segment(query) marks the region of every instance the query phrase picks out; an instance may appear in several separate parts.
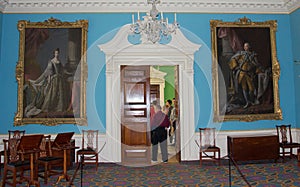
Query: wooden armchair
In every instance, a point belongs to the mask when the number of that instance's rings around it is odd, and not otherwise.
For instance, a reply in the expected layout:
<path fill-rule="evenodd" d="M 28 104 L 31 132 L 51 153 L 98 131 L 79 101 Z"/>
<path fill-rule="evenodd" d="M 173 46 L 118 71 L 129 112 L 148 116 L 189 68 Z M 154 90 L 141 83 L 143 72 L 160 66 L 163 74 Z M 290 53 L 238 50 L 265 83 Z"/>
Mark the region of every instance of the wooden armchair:
<path fill-rule="evenodd" d="M 291 130 L 291 125 L 289 124 L 287 125 L 276 125 L 277 134 L 279 138 L 279 145 L 281 150 L 280 151 L 280 156 L 282 156 L 283 160 L 284 160 L 286 156 L 289 156 L 291 158 L 293 155 L 293 149 L 295 149 L 300 148 L 300 143 L 293 142 Z"/>
<path fill-rule="evenodd" d="M 8 130 L 8 140 L 12 138 L 19 139 L 24 135 L 25 135 L 25 130 Z M 4 157 L 4 150 L 3 150 L 1 151 L 0 152 L 0 175 L 1 173 L 2 159 L 1 159 L 3 155 Z M 9 151 L 8 149 L 7 151 Z"/>
<path fill-rule="evenodd" d="M 39 156 L 36 163 L 36 171 L 38 171 L 38 176 L 44 179 L 44 184 L 47 184 L 48 182 L 48 178 L 53 175 L 62 173 L 62 170 L 60 171 L 54 170 L 53 171 L 52 166 L 58 167 L 56 166 L 61 166 L 61 168 L 63 168 L 63 157 L 56 157 L 52 155 L 51 139 L 51 135 L 47 135 L 45 136 L 44 136 L 40 145 L 40 149 Z M 39 171 L 41 165 L 43 168 L 43 170 Z"/>
<path fill-rule="evenodd" d="M 24 160 L 24 156 L 21 154 L 19 154 L 18 150 L 20 139 L 14 138 L 12 138 L 8 140 L 3 139 L 4 145 L 4 172 L 2 182 L 2 186 L 6 186 L 4 185 L 7 184 L 13 186 L 17 186 L 17 183 L 21 183 L 25 181 L 29 182 L 29 179 L 25 178 L 23 174 L 25 169 L 26 170 L 30 170 L 30 161 L 28 160 Z M 8 177 L 8 172 L 11 172 L 13 176 L 12 175 L 12 181 L 7 179 L 10 179 L 11 177 Z M 16 178 L 19 177 L 19 179 Z"/>
<path fill-rule="evenodd" d="M 82 130 L 82 148 L 76 152 L 76 161 L 78 164 L 80 156 L 82 160 L 81 161 L 83 165 L 86 164 L 95 164 L 96 166 L 96 171 L 98 167 L 98 134 L 99 130 Z"/>
<path fill-rule="evenodd" d="M 216 146 L 216 137 L 215 128 L 199 128 L 200 134 L 200 146 L 199 144 L 200 152 L 199 150 L 200 158 L 200 165 L 201 167 L 202 163 L 204 160 L 217 161 L 220 166 L 220 148 Z M 207 159 L 202 159 L 204 158 L 209 158 Z"/>

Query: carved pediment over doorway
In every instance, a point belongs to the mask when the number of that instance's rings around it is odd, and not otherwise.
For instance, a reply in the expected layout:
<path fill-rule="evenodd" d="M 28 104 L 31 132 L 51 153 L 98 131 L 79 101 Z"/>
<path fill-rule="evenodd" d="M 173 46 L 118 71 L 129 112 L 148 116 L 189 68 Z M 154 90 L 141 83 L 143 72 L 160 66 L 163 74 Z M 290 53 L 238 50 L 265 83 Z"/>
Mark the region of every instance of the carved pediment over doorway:
<path fill-rule="evenodd" d="M 120 105 L 121 101 L 120 74 L 121 66 L 178 66 L 179 87 L 180 115 L 180 122 L 184 127 L 180 132 L 180 143 L 186 147 L 181 149 L 181 160 L 192 160 L 190 151 L 194 149 L 194 144 L 190 143 L 195 134 L 194 103 L 194 54 L 201 46 L 192 42 L 186 38 L 180 29 L 172 36 L 172 40 L 167 44 L 150 44 L 152 43 L 134 45 L 127 40 L 130 28 L 130 24 L 121 27 L 115 37 L 110 41 L 99 46 L 100 50 L 105 53 L 106 59 L 106 121 L 107 147 L 111 148 L 106 153 L 107 159 L 112 162 L 121 162 L 121 135 L 120 122 L 121 116 Z"/>

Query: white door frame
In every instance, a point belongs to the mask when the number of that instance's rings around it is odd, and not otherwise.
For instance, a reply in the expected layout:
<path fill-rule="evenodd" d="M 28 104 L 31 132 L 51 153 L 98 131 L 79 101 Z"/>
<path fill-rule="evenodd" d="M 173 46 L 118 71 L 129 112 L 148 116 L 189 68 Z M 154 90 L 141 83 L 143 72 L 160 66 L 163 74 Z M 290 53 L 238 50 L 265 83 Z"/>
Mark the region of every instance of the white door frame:
<path fill-rule="evenodd" d="M 142 65 L 179 66 L 179 86 L 180 116 L 181 128 L 180 132 L 181 161 L 192 160 L 191 156 L 194 151 L 195 126 L 194 111 L 194 71 L 193 67 L 194 61 L 194 53 L 200 48 L 200 44 L 194 44 L 186 38 L 179 29 L 174 35 L 173 33 L 171 42 L 167 44 L 154 44 L 144 43 L 136 45 L 131 44 L 127 39 L 130 28 L 130 24 L 123 26 L 112 40 L 99 46 L 100 50 L 104 52 L 106 56 L 106 141 L 108 149 L 103 156 L 108 159 L 108 161 L 116 163 L 121 162 L 121 127 L 120 100 L 121 96 L 120 87 L 120 69 L 121 65 Z"/>

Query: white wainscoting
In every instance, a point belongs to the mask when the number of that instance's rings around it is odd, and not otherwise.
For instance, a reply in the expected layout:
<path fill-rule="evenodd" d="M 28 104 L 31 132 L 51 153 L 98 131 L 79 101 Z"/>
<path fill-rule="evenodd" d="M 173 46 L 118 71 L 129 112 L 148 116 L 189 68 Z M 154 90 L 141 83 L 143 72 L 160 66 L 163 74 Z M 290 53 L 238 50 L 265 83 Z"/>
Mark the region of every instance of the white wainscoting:
<path fill-rule="evenodd" d="M 216 144 L 221 148 L 221 157 L 227 156 L 227 136 L 236 135 L 252 135 L 275 134 L 277 133 L 275 128 L 271 130 L 267 130 L 239 131 L 219 131 L 217 134 Z M 181 161 L 191 161 L 198 160 L 199 158 L 199 148 L 196 143 L 195 140 L 199 141 L 199 134 L 200 133 L 196 132 L 194 138 L 191 138 L 187 146 L 188 147 L 190 148 L 188 152 L 189 157 Z M 111 163 L 115 161 L 111 160 L 112 156 L 108 154 L 111 153 L 110 148 L 106 144 L 103 149 L 99 155 L 100 159 L 99 157 L 100 162 L 104 162 Z M 292 129 L 292 131 L 293 141 L 298 142 L 300 142 L 300 129 Z M 99 138 L 99 149 L 103 147 L 104 143 L 106 142 L 106 138 L 105 134 L 101 134 Z M 81 146 L 81 136 L 77 135 L 75 139 L 76 139 L 76 146 Z M 296 150 L 294 150 L 294 154 L 296 154 Z M 184 148 L 183 146 L 182 149 Z"/>
<path fill-rule="evenodd" d="M 216 144 L 221 148 L 221 157 L 223 157 L 227 155 L 227 136 L 236 135 L 250 135 L 271 134 L 276 134 L 276 129 L 272 129 L 274 130 L 244 131 L 219 131 L 217 134 Z M 110 158 L 114 158 L 108 153 L 111 153 L 110 147 L 106 145 L 106 138 L 107 140 L 106 134 L 99 134 L 99 138 L 98 140 L 99 150 L 102 149 L 102 150 L 99 155 L 99 162 L 108 163 L 114 163 L 114 161 Z M 188 147 L 192 147 L 189 150 L 189 157 L 186 159 L 181 161 L 189 161 L 198 160 L 199 158 L 199 149 L 195 141 L 195 140 L 199 141 L 199 133 L 197 132 L 194 137 L 188 142 Z M 300 130 L 299 128 L 297 129 L 292 129 L 292 131 L 293 141 L 298 142 L 300 142 Z M 81 134 L 75 134 L 72 139 L 75 139 L 75 145 L 81 148 L 82 143 L 82 139 Z M 0 137 L 1 141 L 0 142 L 0 150 L 4 149 L 2 140 L 8 138 L 8 135 L 3 135 L 3 133 Z M 55 138 L 56 134 L 52 134 L 52 138 Z M 294 150 L 294 154 L 296 154 L 296 150 Z M 2 163 L 4 159 L 5 158 L 2 158 Z"/>
<path fill-rule="evenodd" d="M 227 136 L 238 135 L 242 135 L 240 136 L 247 135 L 258 135 L 256 136 L 267 134 L 272 134 L 277 135 L 276 128 L 275 128 L 271 130 L 261 130 L 257 131 L 253 130 L 254 131 L 220 131 L 217 133 L 217 137 L 216 142 L 217 146 L 221 148 L 221 157 L 227 156 Z M 294 142 L 300 142 L 300 129 L 292 129 L 292 137 Z M 192 153 L 196 159 L 197 161 L 199 158 L 199 149 L 197 145 L 198 150 Z M 196 135 L 196 140 L 200 140 L 199 139 L 200 134 L 198 132 Z M 297 153 L 296 149 L 294 149 L 293 152 L 295 154 Z"/>

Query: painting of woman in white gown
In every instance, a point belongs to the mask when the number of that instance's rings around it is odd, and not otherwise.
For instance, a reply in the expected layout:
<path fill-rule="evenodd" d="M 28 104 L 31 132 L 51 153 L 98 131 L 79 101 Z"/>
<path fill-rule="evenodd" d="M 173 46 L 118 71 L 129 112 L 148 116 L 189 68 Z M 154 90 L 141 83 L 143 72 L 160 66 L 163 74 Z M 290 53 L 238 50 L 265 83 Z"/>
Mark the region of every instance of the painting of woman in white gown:
<path fill-rule="evenodd" d="M 23 116 L 26 118 L 71 118 L 80 116 L 80 103 L 81 69 L 80 65 L 81 55 L 81 45 L 80 47 L 81 29 L 28 29 L 25 37 L 29 39 L 26 42 L 24 76 L 24 85 L 23 89 L 24 93 L 24 109 Z"/>
<path fill-rule="evenodd" d="M 35 80 L 28 80 L 31 87 L 33 88 L 35 97 L 32 100 L 26 107 L 24 113 L 26 117 L 30 117 L 35 116 L 43 112 L 48 114 L 52 113 L 57 112 L 61 113 L 67 110 L 68 105 L 70 101 L 68 93 L 70 92 L 68 89 L 64 68 L 59 58 L 59 53 L 60 51 L 58 47 L 53 53 L 53 58 L 49 60 L 46 68 L 42 74 Z"/>
<path fill-rule="evenodd" d="M 16 68 L 16 77 L 18 84 L 18 107 L 14 119 L 14 125 L 18 126 L 26 124 L 40 124 L 50 126 L 61 124 L 68 124 L 87 125 L 86 110 L 86 89 L 87 69 L 86 58 L 87 40 L 88 20 L 78 20 L 74 22 L 64 22 L 51 17 L 43 22 L 33 22 L 22 20 L 18 22 L 18 29 L 20 33 L 19 59 Z"/>

